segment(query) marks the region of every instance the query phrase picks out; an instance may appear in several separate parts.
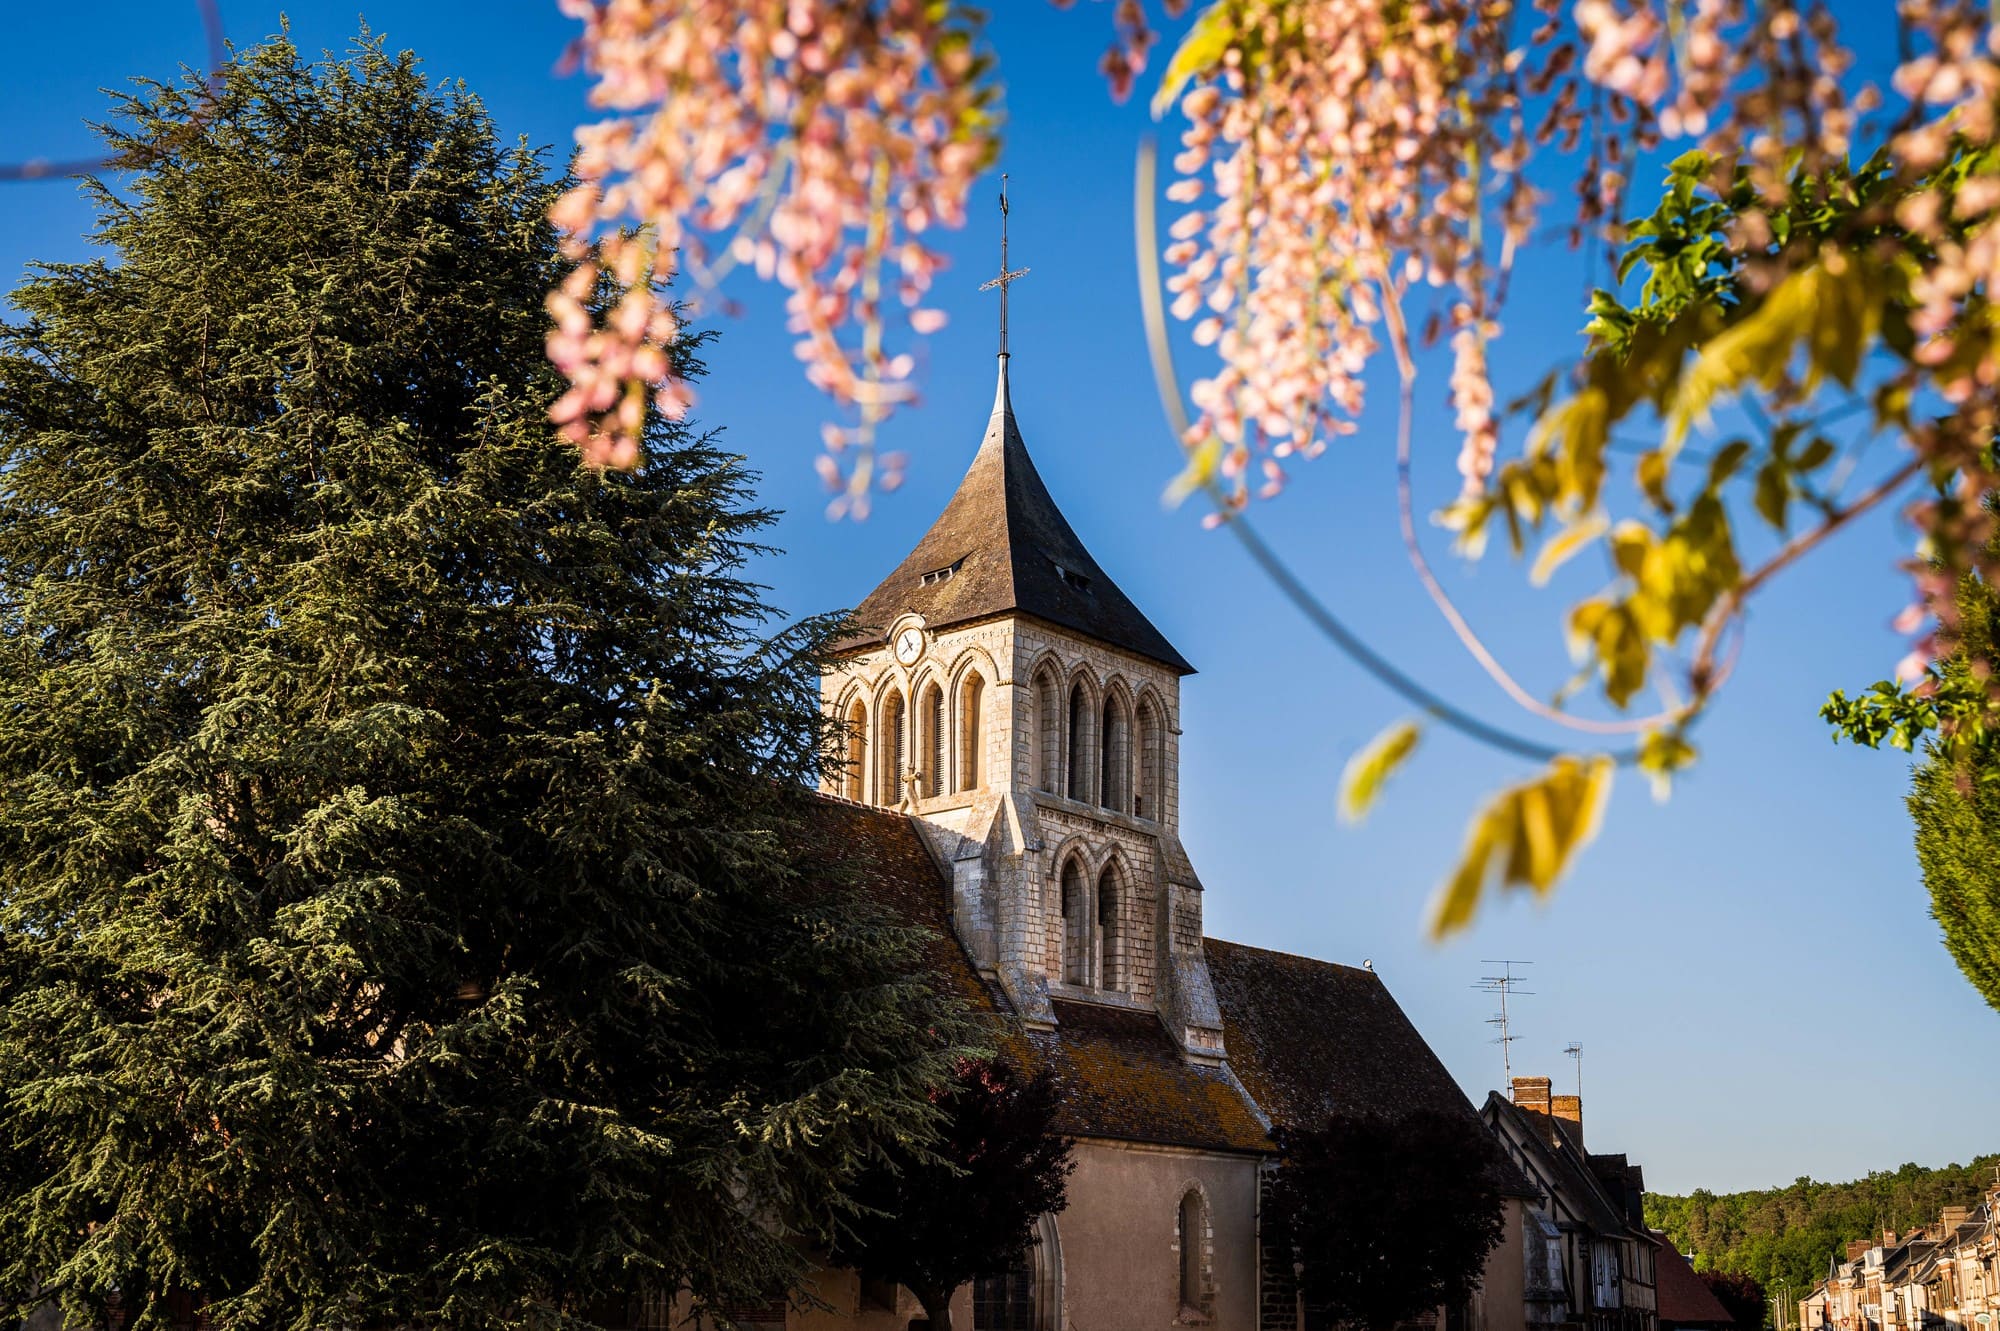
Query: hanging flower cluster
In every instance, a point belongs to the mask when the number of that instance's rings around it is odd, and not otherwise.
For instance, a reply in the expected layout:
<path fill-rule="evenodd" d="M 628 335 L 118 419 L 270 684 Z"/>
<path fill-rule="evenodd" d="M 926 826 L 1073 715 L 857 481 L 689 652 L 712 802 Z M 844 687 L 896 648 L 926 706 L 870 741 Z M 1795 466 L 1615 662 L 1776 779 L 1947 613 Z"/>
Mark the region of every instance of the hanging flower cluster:
<path fill-rule="evenodd" d="M 659 289 L 670 275 L 695 299 L 713 290 L 727 269 L 743 264 L 786 289 L 788 321 L 809 381 L 855 413 L 856 425 L 827 428 L 823 466 L 838 512 L 864 513 L 871 489 L 894 482 L 894 460 L 874 455 L 874 425 L 911 394 L 912 355 L 891 343 L 889 310 L 914 334 L 934 332 L 945 318 L 921 302 L 943 259 L 925 240 L 932 227 L 962 225 L 969 186 L 996 153 L 995 91 L 971 13 L 933 0 L 802 0 L 752 4 L 727 0 L 559 0 L 584 26 L 575 57 L 595 81 L 591 100 L 611 115 L 578 131 L 577 182 L 553 210 L 577 271 L 551 299 L 550 355 L 573 385 L 552 411 L 562 433 L 598 465 L 631 466 L 649 399 L 671 416 L 685 410 L 691 395 L 673 369 L 678 317 Z M 609 303 L 592 299 L 607 276 L 616 294 Z"/>
<path fill-rule="evenodd" d="M 1174 493 L 1208 492 L 1225 516 L 1283 488 L 1289 468 L 1355 431 L 1378 362 L 1397 370 L 1400 525 L 1416 574 L 1470 651 L 1513 699 L 1547 722 L 1635 738 L 1630 749 L 1598 755 L 1666 777 L 1695 757 L 1685 735 L 1726 676 L 1747 598 L 1863 511 L 1901 501 L 1920 534 L 1909 609 L 1911 696 L 1829 708 L 1852 734 L 1921 733 L 1899 706 L 1927 707 L 1961 575 L 2000 577 L 1991 501 L 2000 484 L 2000 342 L 1993 284 L 2000 271 L 2000 49 L 1988 0 L 1894 0 L 1899 68 L 1881 87 L 1863 77 L 1822 0 L 1209 0 L 1161 71 L 1155 110 L 1183 121 L 1164 252 L 1167 302 L 1211 360 L 1187 388 L 1186 467 Z M 556 211 L 582 269 L 552 300 L 551 353 L 574 384 L 555 416 L 594 461 L 629 463 L 648 399 L 673 412 L 688 400 L 673 375 L 674 314 L 655 294 L 669 265 L 704 292 L 736 262 L 782 284 L 807 375 L 859 420 L 828 431 L 823 468 L 839 511 L 857 514 L 895 471 L 873 455 L 873 425 L 910 393 L 910 352 L 890 345 L 885 307 L 900 297 L 916 335 L 942 322 L 920 302 L 940 259 L 920 239 L 932 224 L 960 222 L 971 180 L 995 155 L 994 81 L 970 7 L 959 0 L 560 0 L 586 24 L 579 50 L 614 118 L 581 131 L 580 183 Z M 1582 719 L 1506 674 L 1451 602 L 1420 549 L 1410 481 L 1413 401 L 1421 352 L 1443 344 L 1460 493 L 1440 517 L 1473 553 L 1498 525 L 1516 546 L 1543 533 L 1535 578 L 1600 540 L 1615 572 L 1609 587 L 1573 607 L 1567 628 L 1582 674 L 1619 713 L 1648 687 L 1663 698 L 1653 715 Z M 1553 236 L 1618 265 L 1589 303 L 1589 336 L 1527 397 L 1519 453 L 1508 457 L 1490 366 L 1519 252 Z M 1528 824 L 1565 780 L 1579 844 L 1610 767 L 1552 764 L 1542 780 L 1513 791 L 1520 833 L 1494 831 L 1486 847 L 1547 842 Z M 1121 97 L 1153 63 L 1155 36 L 1144 0 L 1115 0 L 1104 74 Z M 1660 444 L 1637 459 L 1629 517 L 1607 511 L 1610 433 L 1649 418 Z M 1693 467 L 1682 442 L 1717 409 L 1737 408 L 1758 427 Z M 1635 166 L 1662 147 L 1676 156 L 1654 216 L 1629 224 Z M 1779 548 L 1760 565 L 1738 548 L 1753 513 Z M 1829 418 L 1865 411 L 1863 438 L 1830 438 Z M 1905 446 L 1894 467 L 1862 457 L 1875 436 Z M 1975 720 L 2000 725 L 2000 683 Z M 1546 865 L 1516 880 L 1543 888 L 1561 865 Z"/>
<path fill-rule="evenodd" d="M 1315 456 L 1331 438 L 1350 432 L 1363 407 L 1365 371 L 1385 342 L 1408 370 L 1413 349 L 1404 297 L 1413 284 L 1450 293 L 1435 316 L 1449 324 L 1456 361 L 1449 390 L 1465 438 L 1459 465 L 1469 487 L 1483 482 L 1498 442 L 1484 345 L 1496 332 L 1497 285 L 1534 217 L 1533 198 L 1518 169 L 1528 153 L 1522 65 L 1510 48 L 1507 7 L 1457 0 L 1415 5 L 1369 0 L 1248 0 L 1208 10 L 1182 50 L 1198 54 L 1178 105 L 1187 122 L 1169 200 L 1206 205 L 1176 219 L 1164 258 L 1178 270 L 1167 282 L 1176 317 L 1195 320 L 1193 339 L 1218 350 L 1217 370 L 1191 386 L 1198 415 L 1185 442 L 1198 468 L 1214 467 L 1241 503 L 1255 458 L 1265 494 L 1281 486 L 1287 458 Z"/>

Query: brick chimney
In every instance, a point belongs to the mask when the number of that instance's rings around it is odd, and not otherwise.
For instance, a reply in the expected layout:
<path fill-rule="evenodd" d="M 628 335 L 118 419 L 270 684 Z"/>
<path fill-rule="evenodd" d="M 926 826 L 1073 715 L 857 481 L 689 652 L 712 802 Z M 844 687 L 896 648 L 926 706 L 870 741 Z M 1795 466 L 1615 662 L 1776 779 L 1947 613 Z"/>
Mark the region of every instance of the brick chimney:
<path fill-rule="evenodd" d="M 1882 1234 L 1882 1241 L 1881 1246 L 1885 1248 L 1894 1248 L 1898 1242 L 1898 1232 L 1893 1229 L 1883 1229 Z"/>
<path fill-rule="evenodd" d="M 1849 1263 L 1858 1262 L 1873 1245 L 1871 1240 L 1862 1239 L 1850 1241 L 1845 1245 L 1845 1260 Z"/>
<path fill-rule="evenodd" d="M 1547 1077 L 1517 1077 L 1512 1078 L 1512 1102 L 1521 1108 L 1546 1114 L 1551 1112 L 1551 1079 Z"/>
<path fill-rule="evenodd" d="M 1575 1125 L 1577 1141 L 1581 1144 L 1582 1138 L 1581 1102 L 1578 1095 L 1553 1095 L 1550 1102 L 1550 1111 L 1555 1117 L 1568 1120 Z"/>
<path fill-rule="evenodd" d="M 1969 1221 L 1971 1214 L 1971 1208 L 1963 1206 L 1949 1206 L 1942 1208 L 1941 1223 L 1945 1231 L 1944 1237 L 1949 1238 L 1956 1227 Z"/>

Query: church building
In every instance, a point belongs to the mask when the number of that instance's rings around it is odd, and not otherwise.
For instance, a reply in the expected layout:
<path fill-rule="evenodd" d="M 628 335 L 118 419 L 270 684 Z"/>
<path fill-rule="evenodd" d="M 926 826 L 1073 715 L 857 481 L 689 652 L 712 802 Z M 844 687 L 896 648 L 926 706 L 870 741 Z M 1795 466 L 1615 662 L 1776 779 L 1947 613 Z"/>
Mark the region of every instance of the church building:
<path fill-rule="evenodd" d="M 823 678 L 823 705 L 844 724 L 847 752 L 824 786 L 825 836 L 861 863 L 866 889 L 938 931 L 941 963 L 972 1002 L 998 1016 L 1036 1062 L 1054 1066 L 1077 1163 L 1066 1211 L 1044 1218 L 1027 1264 L 961 1290 L 953 1323 L 981 1331 L 1126 1331 L 1204 1326 L 1224 1331 L 1299 1331 L 1291 1258 L 1265 1249 L 1262 1227 L 1275 1124 L 1348 1111 L 1433 1107 L 1474 1114 L 1470 1104 L 1373 972 L 1211 939 L 1203 932 L 1204 885 L 1180 840 L 1181 685 L 1194 669 L 1084 547 L 1037 474 L 1012 409 L 1004 349 L 992 412 L 963 483 L 908 556 L 858 606 L 853 634 Z M 824 1309 L 774 1309 L 772 1325 L 904 1331 L 921 1312 L 907 1292 L 868 1288 L 852 1273 L 825 1272 L 814 1292 Z M 1520 1327 L 1520 1208 L 1510 1204 L 1508 1234 L 1489 1265 L 1489 1289 L 1511 1290 L 1512 1306 L 1470 1310 L 1469 1331 Z"/>

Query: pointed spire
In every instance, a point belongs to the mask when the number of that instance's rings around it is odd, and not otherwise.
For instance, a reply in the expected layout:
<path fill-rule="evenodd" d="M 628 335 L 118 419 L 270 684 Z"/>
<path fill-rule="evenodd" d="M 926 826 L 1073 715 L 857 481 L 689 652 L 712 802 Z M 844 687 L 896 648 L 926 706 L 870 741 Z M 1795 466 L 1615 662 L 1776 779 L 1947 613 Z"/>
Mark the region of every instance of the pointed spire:
<path fill-rule="evenodd" d="M 996 393 L 991 414 L 993 418 L 1003 418 L 1011 428 L 1013 424 L 1013 410 L 1011 402 L 1009 378 L 1009 355 L 1003 351 L 998 358 L 998 367 Z"/>
<path fill-rule="evenodd" d="M 854 632 L 835 645 L 841 650 L 878 647 L 891 622 L 908 611 L 922 614 L 932 629 L 1013 613 L 1026 614 L 1147 658 L 1185 675 L 1194 670 L 1100 567 L 1063 516 L 1034 467 L 1015 419 L 1009 393 L 1008 357 L 999 358 L 994 405 L 981 442 L 957 491 L 917 546 L 854 612 Z"/>

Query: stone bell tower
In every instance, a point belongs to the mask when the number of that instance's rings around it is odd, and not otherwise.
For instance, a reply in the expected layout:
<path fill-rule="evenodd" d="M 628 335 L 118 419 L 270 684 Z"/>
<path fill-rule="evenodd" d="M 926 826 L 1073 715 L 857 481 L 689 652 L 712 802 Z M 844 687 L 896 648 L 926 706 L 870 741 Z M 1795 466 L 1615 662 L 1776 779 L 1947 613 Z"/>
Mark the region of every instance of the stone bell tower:
<path fill-rule="evenodd" d="M 1001 984 L 1020 1016 L 1032 1025 L 1057 1026 L 1070 1003 L 1153 1009 L 1192 1061 L 1218 1064 L 1223 1058 L 1220 1016 L 1202 951 L 1202 887 L 1178 838 L 1179 685 L 1191 667 L 1087 553 L 1038 476 L 1014 418 L 1003 341 L 996 396 L 981 444 L 962 483 L 928 533 L 855 612 L 856 629 L 822 679 L 823 704 L 846 726 L 846 763 L 827 780 L 826 793 L 906 811 L 913 817 L 953 879 L 953 926 L 976 964 Z"/>

